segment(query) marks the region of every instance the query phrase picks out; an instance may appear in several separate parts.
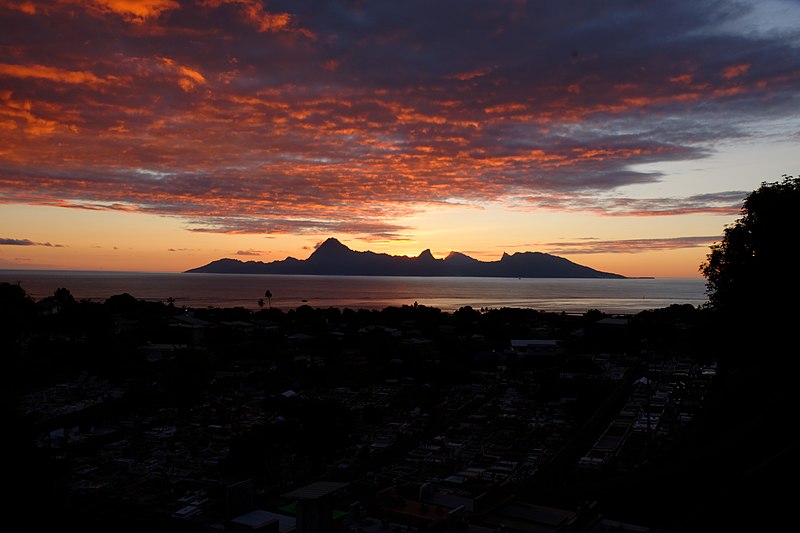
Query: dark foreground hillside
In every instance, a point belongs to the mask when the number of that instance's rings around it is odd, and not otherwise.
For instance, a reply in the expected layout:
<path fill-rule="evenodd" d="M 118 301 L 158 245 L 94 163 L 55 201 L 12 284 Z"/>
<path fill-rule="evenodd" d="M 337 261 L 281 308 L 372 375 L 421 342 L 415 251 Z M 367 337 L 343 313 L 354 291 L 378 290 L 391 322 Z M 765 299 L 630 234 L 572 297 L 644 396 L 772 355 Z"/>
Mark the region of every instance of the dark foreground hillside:
<path fill-rule="evenodd" d="M 790 493 L 782 489 L 797 471 L 791 374 L 752 358 L 733 357 L 745 345 L 721 341 L 714 313 L 681 305 L 627 316 L 608 316 L 596 310 L 576 316 L 525 309 L 461 309 L 453 313 L 416 305 L 372 311 L 344 309 L 183 309 L 122 294 L 101 303 L 75 301 L 65 289 L 39 302 L 28 299 L 21 287 L 2 285 L 3 413 L 9 430 L 4 466 L 12 490 L 4 503 L 11 532 L 80 527 L 83 531 L 234 531 L 264 527 L 273 519 L 279 531 L 610 531 L 620 527 L 641 531 L 706 531 L 734 527 L 765 531 L 787 519 Z"/>

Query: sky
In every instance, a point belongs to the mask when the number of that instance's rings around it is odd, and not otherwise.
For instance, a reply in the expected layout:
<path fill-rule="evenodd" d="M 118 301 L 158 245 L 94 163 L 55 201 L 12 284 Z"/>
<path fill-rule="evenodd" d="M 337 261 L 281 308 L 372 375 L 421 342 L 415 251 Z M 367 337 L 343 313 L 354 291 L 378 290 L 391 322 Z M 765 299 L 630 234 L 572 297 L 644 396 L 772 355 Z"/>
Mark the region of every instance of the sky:
<path fill-rule="evenodd" d="M 414 257 L 427 248 L 439 259 L 456 250 L 488 262 L 524 250 L 548 252 L 594 268 L 629 276 L 696 277 L 710 247 L 739 216 L 743 198 L 761 184 L 800 173 L 800 3 L 795 0 L 710 1 L 340 0 L 313 1 L 201 0 L 0 0 L 0 268 L 179 272 L 224 257 L 260 261 L 308 257 L 320 242 L 333 236 L 351 248 Z"/>

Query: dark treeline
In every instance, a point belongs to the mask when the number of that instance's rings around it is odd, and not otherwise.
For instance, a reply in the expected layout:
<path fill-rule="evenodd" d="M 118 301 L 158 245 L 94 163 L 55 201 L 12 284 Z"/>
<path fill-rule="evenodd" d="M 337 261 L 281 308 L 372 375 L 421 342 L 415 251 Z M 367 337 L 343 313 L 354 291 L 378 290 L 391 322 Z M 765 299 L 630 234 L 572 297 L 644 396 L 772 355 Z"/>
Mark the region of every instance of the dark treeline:
<path fill-rule="evenodd" d="M 288 311 L 272 307 L 255 311 L 244 308 L 181 308 L 171 303 L 140 300 L 127 293 L 112 296 L 104 302 L 74 299 L 67 288 L 59 288 L 53 296 L 34 301 L 19 284 L 0 283 L 2 333 L 1 338 L 5 366 L 14 371 L 7 390 L 23 390 L 49 383 L 80 372 L 89 372 L 115 379 L 127 379 L 140 370 L 141 349 L 148 345 L 169 343 L 206 353 L 206 359 L 219 366 L 239 361 L 265 358 L 307 336 L 303 346 L 304 354 L 332 359 L 349 348 L 371 347 L 387 360 L 399 354 L 401 343 L 391 341 L 402 329 L 405 339 L 409 332 L 436 344 L 449 368 L 456 368 L 477 353 L 499 353 L 508 348 L 509 338 L 558 338 L 573 353 L 603 350 L 636 351 L 643 345 L 662 351 L 672 351 L 708 358 L 715 340 L 713 312 L 686 304 L 629 315 L 630 326 L 624 335 L 598 335 L 596 323 L 608 315 L 596 309 L 580 315 L 515 308 L 477 309 L 467 306 L 451 313 L 423 305 L 407 305 L 376 310 L 341 308 L 316 308 L 306 305 Z M 202 343 L 193 338 L 192 331 L 203 330 Z"/>

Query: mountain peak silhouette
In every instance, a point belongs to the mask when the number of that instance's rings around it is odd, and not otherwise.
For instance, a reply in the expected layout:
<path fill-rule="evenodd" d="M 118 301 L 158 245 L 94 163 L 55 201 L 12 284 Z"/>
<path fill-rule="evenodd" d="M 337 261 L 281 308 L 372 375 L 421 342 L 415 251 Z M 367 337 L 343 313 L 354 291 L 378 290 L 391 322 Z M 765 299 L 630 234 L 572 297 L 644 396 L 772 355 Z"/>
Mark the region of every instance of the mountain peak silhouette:
<path fill-rule="evenodd" d="M 336 275 L 396 276 L 449 276 L 559 278 L 625 278 L 620 275 L 595 270 L 560 257 L 538 252 L 504 253 L 499 261 L 480 261 L 459 252 L 450 252 L 446 259 L 437 260 L 428 248 L 415 257 L 397 256 L 369 251 L 354 251 L 331 236 L 320 244 L 305 261 L 292 258 L 267 263 L 250 261 L 244 262 L 227 259 L 221 259 L 186 272 Z"/>
<path fill-rule="evenodd" d="M 358 254 L 336 239 L 334 238 L 328 238 L 318 246 L 306 261 L 309 265 L 314 265 L 319 268 L 324 268 L 324 265 L 330 265 L 335 266 L 337 274 L 341 269 L 343 263 L 348 262 L 354 254 Z"/>
<path fill-rule="evenodd" d="M 451 264 L 470 264 L 479 263 L 480 261 L 465 254 L 461 252 L 452 251 L 446 256 L 445 261 Z"/>
<path fill-rule="evenodd" d="M 345 245 L 341 243 L 338 239 L 331 237 L 320 244 L 316 249 L 314 253 L 322 252 L 327 253 L 331 251 L 351 251 L 351 249 Z"/>
<path fill-rule="evenodd" d="M 426 261 L 435 261 L 435 259 L 430 249 L 427 249 L 422 252 L 421 252 L 417 258 L 418 259 Z"/>

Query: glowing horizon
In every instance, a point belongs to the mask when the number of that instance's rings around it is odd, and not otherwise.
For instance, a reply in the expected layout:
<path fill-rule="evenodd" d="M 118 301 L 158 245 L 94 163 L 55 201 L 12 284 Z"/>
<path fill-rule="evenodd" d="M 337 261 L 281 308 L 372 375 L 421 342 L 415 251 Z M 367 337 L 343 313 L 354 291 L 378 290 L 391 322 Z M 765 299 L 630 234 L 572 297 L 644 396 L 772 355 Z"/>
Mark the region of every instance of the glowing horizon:
<path fill-rule="evenodd" d="M 700 277 L 698 267 L 727 224 L 738 218 L 743 197 L 761 183 L 796 173 L 800 115 L 800 31 L 786 21 L 800 18 L 800 6 L 780 0 L 723 5 L 713 2 L 594 5 L 567 10 L 560 2 L 375 2 L 362 5 L 342 0 L 311 5 L 249 0 L 62 0 L 46 3 L 0 0 L 4 31 L 0 69 L 0 269 L 62 269 L 178 272 L 225 257 L 266 261 L 308 257 L 316 243 L 333 236 L 353 249 L 414 256 L 429 248 L 437 258 L 456 250 L 485 261 L 518 251 L 548 252 L 596 269 L 630 276 Z"/>

